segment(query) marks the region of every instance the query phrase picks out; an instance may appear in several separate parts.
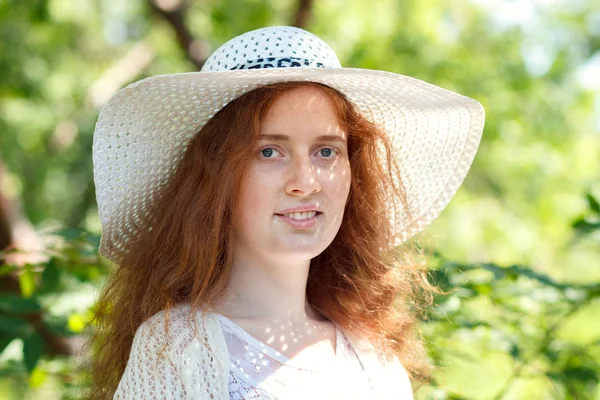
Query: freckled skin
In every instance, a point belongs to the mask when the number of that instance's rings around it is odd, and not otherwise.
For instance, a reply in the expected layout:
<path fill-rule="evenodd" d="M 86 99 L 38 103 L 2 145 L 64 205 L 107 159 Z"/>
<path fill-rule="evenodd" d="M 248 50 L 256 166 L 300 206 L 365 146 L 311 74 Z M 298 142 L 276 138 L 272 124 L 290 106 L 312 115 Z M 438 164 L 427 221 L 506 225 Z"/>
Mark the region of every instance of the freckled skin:
<path fill-rule="evenodd" d="M 236 253 L 269 258 L 276 256 L 298 260 L 313 258 L 322 252 L 333 240 L 339 229 L 349 191 L 351 176 L 346 144 L 337 140 L 319 138 L 324 135 L 333 136 L 347 140 L 347 135 L 339 125 L 333 104 L 322 90 L 314 87 L 299 87 L 283 94 L 278 98 L 261 122 L 260 135 L 285 135 L 289 139 L 260 138 L 254 156 L 242 185 L 240 199 L 234 224 Z M 300 229 L 291 226 L 276 215 L 285 209 L 311 204 L 317 206 L 324 212 L 317 217 L 317 222 L 312 228 Z"/>

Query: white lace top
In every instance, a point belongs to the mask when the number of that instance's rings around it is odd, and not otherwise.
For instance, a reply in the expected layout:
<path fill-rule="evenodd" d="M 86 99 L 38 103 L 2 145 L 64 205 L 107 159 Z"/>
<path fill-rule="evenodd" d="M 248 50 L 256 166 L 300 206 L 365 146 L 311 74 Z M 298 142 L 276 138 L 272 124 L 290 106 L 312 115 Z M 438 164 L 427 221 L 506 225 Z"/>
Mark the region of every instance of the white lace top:
<path fill-rule="evenodd" d="M 140 326 L 135 335 L 128 363 L 113 399 L 157 399 L 234 400 L 339 399 L 413 399 L 411 387 L 406 371 L 396 359 L 389 364 L 381 360 L 367 343 L 351 339 L 336 327 L 336 353 L 334 358 L 313 368 L 300 367 L 283 355 L 253 337 L 232 321 L 219 314 L 198 314 L 195 321 L 191 318 L 190 305 L 180 305 L 171 310 L 168 321 L 169 331 L 166 337 L 164 326 L 164 310 L 158 313 Z"/>

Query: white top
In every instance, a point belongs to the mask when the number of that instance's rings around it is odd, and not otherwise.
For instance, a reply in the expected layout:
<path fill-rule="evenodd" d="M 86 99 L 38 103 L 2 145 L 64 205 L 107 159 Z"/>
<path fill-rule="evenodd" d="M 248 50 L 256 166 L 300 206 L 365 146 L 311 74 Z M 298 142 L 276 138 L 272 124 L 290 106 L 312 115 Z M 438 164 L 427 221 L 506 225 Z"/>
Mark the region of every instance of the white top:
<path fill-rule="evenodd" d="M 330 361 L 311 368 L 296 365 L 294 361 L 254 338 L 234 322 L 219 314 L 198 313 L 194 324 L 189 305 L 179 305 L 171 310 L 168 322 L 169 330 L 167 339 L 164 327 L 164 311 L 159 312 L 141 325 L 135 335 L 128 363 L 113 399 L 174 399 L 217 400 L 234 399 L 238 400 L 337 399 L 400 399 L 413 400 L 411 385 L 405 370 L 397 359 L 390 363 L 380 360 L 372 347 L 363 341 L 354 341 L 336 326 L 336 355 Z"/>

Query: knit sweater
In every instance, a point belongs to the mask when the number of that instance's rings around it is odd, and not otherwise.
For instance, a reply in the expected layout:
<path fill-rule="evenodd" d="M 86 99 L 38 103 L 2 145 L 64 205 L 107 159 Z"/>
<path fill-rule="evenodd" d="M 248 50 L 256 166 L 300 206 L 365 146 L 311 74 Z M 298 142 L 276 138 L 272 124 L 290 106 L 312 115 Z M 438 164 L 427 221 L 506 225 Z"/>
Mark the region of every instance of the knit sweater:
<path fill-rule="evenodd" d="M 412 400 L 413 396 L 410 382 L 406 371 L 397 358 L 390 362 L 384 361 L 367 341 L 354 339 L 337 328 L 336 356 L 331 365 L 324 365 L 311 371 L 292 367 L 282 355 L 250 336 L 233 322 L 218 314 L 198 312 L 192 316 L 190 305 L 184 304 L 173 308 L 169 313 L 167 335 L 164 322 L 164 310 L 144 322 L 138 329 L 134 338 L 127 366 L 114 397 L 119 400 L 142 399 L 193 399 L 197 400 L 254 399 L 268 400 L 307 399 L 393 399 Z"/>

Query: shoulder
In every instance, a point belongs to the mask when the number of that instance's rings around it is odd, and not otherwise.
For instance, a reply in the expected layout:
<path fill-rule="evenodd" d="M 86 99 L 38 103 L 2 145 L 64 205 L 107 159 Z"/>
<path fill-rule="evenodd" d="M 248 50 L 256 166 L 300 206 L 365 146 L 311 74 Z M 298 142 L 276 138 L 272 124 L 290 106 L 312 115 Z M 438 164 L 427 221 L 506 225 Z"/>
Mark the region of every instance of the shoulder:
<path fill-rule="evenodd" d="M 386 392 L 395 394 L 395 398 L 407 400 L 411 400 L 414 398 L 412 386 L 408 372 L 400 361 L 397 356 L 394 355 L 391 360 L 385 360 L 383 363 L 383 372 L 381 376 L 382 382 L 382 387 L 386 388 Z"/>
<path fill-rule="evenodd" d="M 141 334 L 159 339 L 167 339 L 171 343 L 184 342 L 191 339 L 204 336 L 207 339 L 217 339 L 221 333 L 219 321 L 214 314 L 197 311 L 193 313 L 190 304 L 180 304 L 168 310 L 162 310 L 155 314 L 140 325 L 135 335 Z"/>
<path fill-rule="evenodd" d="M 149 398 L 164 393 L 178 393 L 178 398 L 215 399 L 227 399 L 227 383 L 229 372 L 229 355 L 223 333 L 217 318 L 213 314 L 197 312 L 192 313 L 190 305 L 181 305 L 168 310 L 160 311 L 140 325 L 135 334 L 128 363 L 119 386 L 116 399 Z"/>
<path fill-rule="evenodd" d="M 198 352 L 204 348 L 215 355 L 218 360 L 222 360 L 227 357 L 227 349 L 219 321 L 214 314 L 197 311 L 193 313 L 190 305 L 182 304 L 167 310 L 160 311 L 144 322 L 137 330 L 134 341 L 144 341 L 151 344 L 151 350 L 162 352 L 166 351 L 171 358 L 180 358 L 191 352 Z"/>
<path fill-rule="evenodd" d="M 381 393 L 379 398 L 384 399 L 394 399 L 413 400 L 413 395 L 412 387 L 408 372 L 396 355 L 389 355 L 383 354 L 379 351 L 367 340 L 349 337 L 352 345 L 356 352 L 377 392 Z"/>

